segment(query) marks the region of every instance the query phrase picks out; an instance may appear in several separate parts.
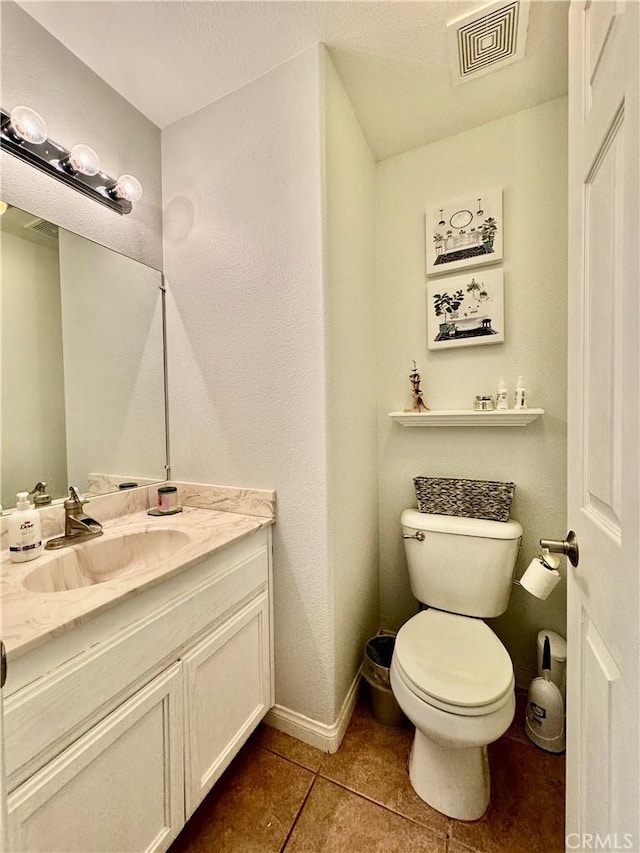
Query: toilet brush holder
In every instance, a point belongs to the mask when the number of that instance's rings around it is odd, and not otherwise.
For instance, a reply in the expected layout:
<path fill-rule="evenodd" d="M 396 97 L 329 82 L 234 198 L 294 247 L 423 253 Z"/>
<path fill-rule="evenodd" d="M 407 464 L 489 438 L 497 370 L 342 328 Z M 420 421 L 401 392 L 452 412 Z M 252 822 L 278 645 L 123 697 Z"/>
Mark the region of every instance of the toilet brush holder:
<path fill-rule="evenodd" d="M 565 752 L 566 742 L 564 705 L 562 693 L 558 687 L 551 679 L 551 651 L 549 637 L 545 635 L 542 665 L 543 676 L 534 679 L 530 684 L 527 703 L 525 726 L 525 732 L 528 738 L 538 746 L 547 751 L 554 753 Z"/>

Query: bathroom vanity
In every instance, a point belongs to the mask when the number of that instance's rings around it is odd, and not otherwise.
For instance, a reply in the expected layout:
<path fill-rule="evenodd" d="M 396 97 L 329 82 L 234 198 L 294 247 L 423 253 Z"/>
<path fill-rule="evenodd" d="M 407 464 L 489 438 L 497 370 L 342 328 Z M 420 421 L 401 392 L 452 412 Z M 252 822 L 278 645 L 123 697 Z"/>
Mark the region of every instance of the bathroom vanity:
<path fill-rule="evenodd" d="M 106 522 L 104 537 L 87 544 L 82 561 L 69 554 L 60 563 L 59 555 L 2 567 L 3 636 L 8 652 L 8 676 L 4 691 L 4 709 L 9 845 L 10 851 L 101 850 L 136 853 L 166 849 L 273 703 L 271 518 L 187 506 L 182 514 L 151 520 L 144 511 Z"/>
<path fill-rule="evenodd" d="M 3 331 L 21 341 L 37 308 L 38 328 L 47 330 L 27 348 L 43 385 L 31 384 L 27 398 L 17 382 L 13 421 L 3 424 L 3 506 L 13 506 L 14 495 L 47 473 L 48 490 L 55 501 L 74 482 L 83 493 L 91 492 L 90 515 L 103 525 L 103 535 L 16 565 L 3 560 L 0 575 L 1 637 L 7 650 L 8 674 L 3 690 L 6 789 L 8 793 L 8 849 L 12 851 L 112 851 L 116 853 L 165 850 L 273 703 L 271 528 L 275 505 L 274 492 L 176 482 L 184 512 L 153 519 L 145 511 L 157 503 L 157 489 L 170 475 L 166 429 L 164 310 L 165 286 L 162 273 L 12 206 L 1 226 L 10 310 L 3 311 Z M 61 535 L 65 523 L 61 505 L 39 509 L 44 539 Z M 3 363 L 3 384 L 24 373 L 22 360 L 18 371 Z M 55 407 L 59 420 L 52 422 L 51 398 L 67 403 Z M 6 517 L 1 519 L 0 530 L 4 542 Z"/>

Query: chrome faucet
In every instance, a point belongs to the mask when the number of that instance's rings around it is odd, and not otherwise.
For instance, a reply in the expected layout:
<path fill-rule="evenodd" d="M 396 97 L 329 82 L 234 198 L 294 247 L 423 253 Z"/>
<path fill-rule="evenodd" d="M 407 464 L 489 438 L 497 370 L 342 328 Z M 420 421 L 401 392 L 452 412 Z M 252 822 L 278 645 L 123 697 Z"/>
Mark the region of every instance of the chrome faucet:
<path fill-rule="evenodd" d="M 65 530 L 64 535 L 50 539 L 45 545 L 45 549 L 55 549 L 82 542 L 103 535 L 102 525 L 94 519 L 87 516 L 83 513 L 83 507 L 86 502 L 73 485 L 69 487 L 69 497 L 64 501 L 65 519 Z"/>

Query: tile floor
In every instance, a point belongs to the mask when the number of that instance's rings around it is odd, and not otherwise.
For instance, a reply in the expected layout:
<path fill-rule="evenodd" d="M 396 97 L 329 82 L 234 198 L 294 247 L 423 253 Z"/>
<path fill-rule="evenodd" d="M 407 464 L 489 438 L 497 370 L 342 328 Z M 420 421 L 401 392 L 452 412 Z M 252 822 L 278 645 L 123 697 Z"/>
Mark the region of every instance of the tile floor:
<path fill-rule="evenodd" d="M 564 852 L 564 757 L 542 752 L 528 741 L 522 729 L 526 695 L 519 692 L 516 719 L 504 737 L 489 747 L 492 782 L 492 801 L 484 817 L 471 823 L 452 820 L 435 811 L 418 798 L 408 781 L 407 766 L 413 728 L 391 729 L 374 722 L 365 700 L 359 701 L 339 751 L 330 756 L 264 725 L 259 727 L 170 848 L 172 853 L 379 853 L 546 853 Z"/>

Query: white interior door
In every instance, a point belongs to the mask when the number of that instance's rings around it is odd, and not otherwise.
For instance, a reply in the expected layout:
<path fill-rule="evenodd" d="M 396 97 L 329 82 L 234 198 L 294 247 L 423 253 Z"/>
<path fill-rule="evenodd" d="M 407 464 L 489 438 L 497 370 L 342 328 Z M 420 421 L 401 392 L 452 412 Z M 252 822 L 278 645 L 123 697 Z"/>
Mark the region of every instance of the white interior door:
<path fill-rule="evenodd" d="M 638 90 L 640 39 L 638 0 L 574 0 L 570 6 L 569 163 L 569 437 L 568 504 L 569 527 L 577 532 L 580 550 L 579 567 L 568 566 L 568 657 L 567 850 L 640 850 L 639 652 L 639 556 L 640 314 L 638 266 L 639 246 L 639 157 Z"/>

